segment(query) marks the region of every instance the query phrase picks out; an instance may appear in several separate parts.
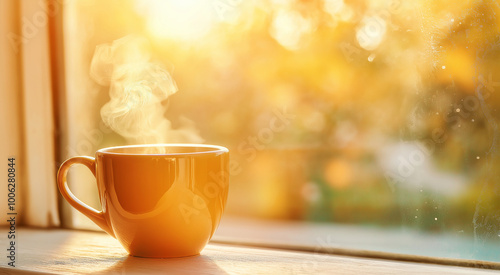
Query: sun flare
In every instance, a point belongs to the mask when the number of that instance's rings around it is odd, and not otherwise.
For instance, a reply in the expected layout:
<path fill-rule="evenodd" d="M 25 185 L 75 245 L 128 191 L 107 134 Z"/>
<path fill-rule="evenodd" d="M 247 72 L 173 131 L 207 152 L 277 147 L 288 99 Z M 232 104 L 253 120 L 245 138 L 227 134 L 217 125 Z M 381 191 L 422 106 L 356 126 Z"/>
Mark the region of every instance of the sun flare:
<path fill-rule="evenodd" d="M 139 12 L 143 14 L 146 21 L 148 31 L 153 35 L 159 38 L 166 38 L 186 40 L 195 40 L 200 38 L 209 32 L 214 22 L 214 11 L 212 6 L 209 1 L 199 0 L 185 0 L 181 1 L 173 0 L 141 0 L 136 2 L 136 6 Z"/>

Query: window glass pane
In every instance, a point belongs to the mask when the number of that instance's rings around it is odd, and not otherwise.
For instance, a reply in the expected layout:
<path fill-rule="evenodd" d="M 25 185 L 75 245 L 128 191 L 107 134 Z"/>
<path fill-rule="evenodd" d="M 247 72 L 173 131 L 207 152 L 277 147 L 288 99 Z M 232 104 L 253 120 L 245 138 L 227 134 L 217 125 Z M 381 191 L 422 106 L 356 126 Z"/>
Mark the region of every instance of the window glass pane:
<path fill-rule="evenodd" d="M 435 256 L 500 261 L 500 199 L 497 167 L 500 163 L 497 147 L 499 140 L 498 115 L 500 76 L 498 72 L 500 9 L 494 1 L 426 1 L 373 0 L 353 1 L 331 0 L 315 1 L 271 0 L 239 1 L 159 1 L 91 1 L 68 2 L 65 13 L 66 59 L 72 70 L 67 70 L 69 94 L 74 94 L 75 121 L 84 120 L 88 123 L 75 126 L 75 131 L 99 133 L 89 137 L 75 133 L 70 154 L 89 154 L 101 147 L 148 142 L 201 142 L 226 146 L 231 151 L 231 183 L 226 216 L 320 223 L 356 242 L 354 248 Z M 113 76 L 121 81 L 134 80 L 160 84 L 140 93 L 117 94 L 110 82 L 109 51 L 115 51 L 123 67 Z M 165 82 L 150 82 L 159 75 Z M 77 146 L 87 140 L 91 147 Z M 171 74 L 162 76 L 163 68 Z M 147 75 L 135 73 L 146 69 Z"/>

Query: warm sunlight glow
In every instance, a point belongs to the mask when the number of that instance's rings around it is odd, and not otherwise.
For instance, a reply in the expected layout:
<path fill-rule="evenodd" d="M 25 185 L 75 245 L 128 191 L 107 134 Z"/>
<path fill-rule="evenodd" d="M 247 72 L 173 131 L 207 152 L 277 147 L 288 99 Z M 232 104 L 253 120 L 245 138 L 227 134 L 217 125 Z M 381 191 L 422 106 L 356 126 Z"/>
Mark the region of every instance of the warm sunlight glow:
<path fill-rule="evenodd" d="M 384 38 L 387 28 L 385 20 L 379 16 L 365 16 L 361 22 L 361 26 L 356 33 L 356 37 L 360 46 L 367 50 L 373 50 L 377 48 L 380 44 Z"/>
<path fill-rule="evenodd" d="M 143 14 L 147 25 L 148 31 L 155 36 L 161 38 L 168 38 L 186 40 L 194 40 L 203 37 L 211 28 L 214 22 L 214 9 L 210 1 L 198 0 L 185 0 L 181 1 L 173 0 L 141 0 L 136 2 L 137 10 Z"/>
<path fill-rule="evenodd" d="M 324 10 L 332 15 L 336 15 L 337 14 L 343 9 L 345 5 L 343 0 L 324 0 Z"/>
<path fill-rule="evenodd" d="M 300 48 L 302 42 L 303 36 L 310 32 L 313 28 L 312 23 L 306 18 L 305 18 L 299 13 L 295 11 L 283 10 L 279 10 L 275 16 L 270 30 L 271 35 L 283 46 L 291 50 L 295 50 Z"/>

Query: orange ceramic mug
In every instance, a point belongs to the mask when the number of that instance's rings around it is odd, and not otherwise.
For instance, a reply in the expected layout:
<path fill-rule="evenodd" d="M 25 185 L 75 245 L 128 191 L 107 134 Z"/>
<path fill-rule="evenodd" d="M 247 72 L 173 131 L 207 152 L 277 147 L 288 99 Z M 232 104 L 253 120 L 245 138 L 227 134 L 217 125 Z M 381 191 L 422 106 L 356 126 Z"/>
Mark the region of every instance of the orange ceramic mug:
<path fill-rule="evenodd" d="M 208 242 L 218 226 L 227 199 L 229 174 L 228 169 L 229 154 L 227 149 L 220 146 L 184 144 L 157 144 L 155 145 L 139 145 L 105 148 L 97 151 L 95 157 L 74 157 L 67 160 L 60 167 L 57 178 L 59 191 L 71 205 L 89 218 L 109 234 L 117 239 L 131 255 L 145 257 L 181 257 L 199 254 Z M 74 164 L 82 164 L 88 167 L 96 177 L 102 211 L 98 211 L 83 203 L 70 192 L 66 180 L 67 170 Z"/>

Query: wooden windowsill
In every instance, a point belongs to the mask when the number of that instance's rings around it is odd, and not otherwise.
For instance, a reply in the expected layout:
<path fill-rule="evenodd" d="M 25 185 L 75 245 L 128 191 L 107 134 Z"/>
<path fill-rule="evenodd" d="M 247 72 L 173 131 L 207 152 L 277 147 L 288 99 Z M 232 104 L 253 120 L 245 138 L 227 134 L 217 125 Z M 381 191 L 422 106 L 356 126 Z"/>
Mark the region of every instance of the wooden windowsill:
<path fill-rule="evenodd" d="M 492 274 L 498 271 L 461 267 L 396 261 L 294 251 L 276 249 L 260 248 L 237 245 L 211 243 L 205 248 L 200 256 L 171 259 L 147 259 L 128 256 L 116 240 L 104 233 L 73 230 L 52 229 L 48 230 L 22 228 L 17 231 L 16 267 L 12 268 L 7 265 L 8 260 L 5 256 L 0 264 L 0 274 L 145 274 L 299 274 L 329 274 L 333 273 L 350 274 Z M 0 246 L 3 250 L 7 249 L 7 239 L 3 237 Z"/>

